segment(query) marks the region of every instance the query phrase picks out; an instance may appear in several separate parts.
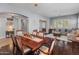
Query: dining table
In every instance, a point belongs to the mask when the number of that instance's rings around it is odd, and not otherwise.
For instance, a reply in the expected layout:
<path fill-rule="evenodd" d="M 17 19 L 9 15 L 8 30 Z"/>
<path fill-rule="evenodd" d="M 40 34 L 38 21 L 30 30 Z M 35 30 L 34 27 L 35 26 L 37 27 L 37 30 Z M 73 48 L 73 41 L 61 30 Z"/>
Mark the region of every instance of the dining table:
<path fill-rule="evenodd" d="M 39 41 L 39 42 L 34 40 L 31 38 L 24 36 L 22 36 L 22 43 L 23 45 L 28 47 L 32 49 L 32 51 L 35 51 L 41 47 L 42 45 L 47 43 L 47 41 L 43 39 L 44 40 Z"/>

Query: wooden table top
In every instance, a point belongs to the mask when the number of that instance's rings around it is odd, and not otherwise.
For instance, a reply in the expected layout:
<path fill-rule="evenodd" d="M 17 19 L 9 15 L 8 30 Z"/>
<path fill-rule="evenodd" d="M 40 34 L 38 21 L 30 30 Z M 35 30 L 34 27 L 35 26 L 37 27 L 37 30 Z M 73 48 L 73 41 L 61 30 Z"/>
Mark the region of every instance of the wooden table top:
<path fill-rule="evenodd" d="M 22 44 L 27 46 L 31 48 L 33 52 L 34 51 L 37 50 L 39 48 L 44 44 L 44 40 L 40 41 L 41 42 L 36 42 L 29 38 L 28 40 L 27 37 L 22 37 Z"/>

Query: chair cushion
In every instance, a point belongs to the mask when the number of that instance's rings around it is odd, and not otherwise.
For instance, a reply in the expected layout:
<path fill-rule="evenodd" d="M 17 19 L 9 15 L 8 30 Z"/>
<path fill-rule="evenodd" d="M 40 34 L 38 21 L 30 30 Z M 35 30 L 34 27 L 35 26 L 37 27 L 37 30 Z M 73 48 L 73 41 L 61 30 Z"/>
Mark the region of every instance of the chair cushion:
<path fill-rule="evenodd" d="M 27 52 L 31 51 L 31 49 L 27 47 L 24 47 L 23 52 L 23 53 L 27 53 Z"/>
<path fill-rule="evenodd" d="M 16 33 L 18 34 L 16 35 L 22 36 L 23 36 L 23 35 L 22 31 L 20 31 Z"/>
<path fill-rule="evenodd" d="M 44 53 L 40 51 L 39 55 L 48 55 Z"/>
<path fill-rule="evenodd" d="M 43 33 L 39 33 L 38 36 L 43 37 Z"/>
<path fill-rule="evenodd" d="M 36 32 L 31 33 L 34 35 L 35 35 L 38 33 Z"/>
<path fill-rule="evenodd" d="M 49 48 L 45 46 L 41 46 L 43 47 L 38 48 L 45 53 L 48 53 Z"/>

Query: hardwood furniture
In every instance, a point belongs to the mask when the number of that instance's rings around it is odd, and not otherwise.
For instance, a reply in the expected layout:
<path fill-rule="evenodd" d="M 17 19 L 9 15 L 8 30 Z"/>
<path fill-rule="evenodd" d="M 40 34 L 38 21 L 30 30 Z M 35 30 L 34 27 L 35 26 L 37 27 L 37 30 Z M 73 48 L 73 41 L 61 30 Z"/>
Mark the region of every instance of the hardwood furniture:
<path fill-rule="evenodd" d="M 37 35 L 37 30 L 33 30 L 32 35 L 35 36 Z"/>
<path fill-rule="evenodd" d="M 32 34 L 30 34 L 26 32 L 22 34 L 25 34 L 23 35 L 29 37 L 33 37 Z"/>
<path fill-rule="evenodd" d="M 36 33 L 35 31 L 36 35 L 32 34 L 30 37 L 30 39 L 33 39 L 31 40 L 39 42 L 42 41 L 44 38 L 44 33 L 41 31 L 37 32 Z"/>
<path fill-rule="evenodd" d="M 16 30 L 16 35 L 21 36 L 23 36 L 23 30 Z"/>
<path fill-rule="evenodd" d="M 17 44 L 16 37 L 12 36 L 13 46 L 13 54 L 16 54 L 17 50 Z"/>
<path fill-rule="evenodd" d="M 56 41 L 56 39 L 55 39 L 53 40 L 52 41 L 52 42 L 50 46 L 49 47 L 43 46 L 39 48 L 40 54 L 41 55 L 51 55 L 55 45 Z"/>
<path fill-rule="evenodd" d="M 38 31 L 40 32 L 37 32 L 37 37 L 44 39 L 44 33 L 42 31 Z"/>
<path fill-rule="evenodd" d="M 37 30 L 33 30 L 32 35 L 32 36 L 42 38 L 43 40 L 44 36 L 44 32 L 41 31 L 37 32 Z"/>
<path fill-rule="evenodd" d="M 37 34 L 37 32 L 32 32 L 32 35 L 36 36 Z"/>
<path fill-rule="evenodd" d="M 18 45 L 19 49 L 23 55 L 26 54 L 27 54 L 32 50 L 30 48 L 24 45 L 23 44 L 22 38 L 23 37 L 20 36 L 16 37 L 16 38 Z"/>
<path fill-rule="evenodd" d="M 66 45 L 68 44 L 66 43 L 71 43 L 73 41 L 68 40 L 68 37 L 67 36 L 63 36 L 57 37 L 59 36 L 53 36 L 53 34 L 49 34 L 44 36 L 47 37 L 50 39 L 56 39 L 59 43 L 62 42 L 63 44 L 63 50 L 65 46 Z"/>
<path fill-rule="evenodd" d="M 46 33 L 46 28 L 42 28 L 42 32 Z"/>
<path fill-rule="evenodd" d="M 39 42 L 33 41 L 32 38 L 26 37 L 27 36 L 22 36 L 22 42 L 24 46 L 27 46 L 33 50 L 31 51 L 35 51 L 39 48 L 45 43 L 46 43 L 46 40 L 43 40 Z"/>

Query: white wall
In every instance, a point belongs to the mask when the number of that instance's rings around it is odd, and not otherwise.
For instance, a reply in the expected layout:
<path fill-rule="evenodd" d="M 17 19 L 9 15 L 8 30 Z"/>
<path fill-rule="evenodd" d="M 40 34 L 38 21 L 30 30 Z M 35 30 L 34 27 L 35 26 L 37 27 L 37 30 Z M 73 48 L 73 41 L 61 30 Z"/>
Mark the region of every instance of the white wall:
<path fill-rule="evenodd" d="M 53 24 L 54 23 L 57 21 L 63 22 L 64 20 L 69 22 L 68 23 L 67 25 L 69 26 L 65 27 L 62 28 L 64 28 L 70 29 L 78 27 L 77 26 L 77 22 L 78 18 L 77 20 L 77 15 L 67 15 L 69 16 L 64 16 L 52 18 L 50 21 L 50 26 L 52 26 L 52 29 L 54 27 Z M 61 28 L 63 27 L 61 25 L 60 28 Z"/>
<path fill-rule="evenodd" d="M 38 15 L 39 15 L 31 12 L 22 8 L 25 8 L 25 7 L 20 7 L 20 6 L 18 7 L 17 6 L 12 6 L 7 4 L 0 4 L 0 12 L 13 12 L 13 13 L 18 13 L 24 15 L 28 17 L 28 20 L 29 20 L 29 32 L 32 33 L 32 30 L 34 30 L 34 29 L 39 29 L 39 20 L 41 19 L 41 20 L 46 20 L 48 22 L 49 21 L 49 18 Z M 2 35 L 1 31 L 3 32 L 2 30 L 4 30 L 4 28 L 3 29 L 0 29 L 0 36 L 3 36 L 5 34 L 3 33 L 3 35 Z M 2 24 L 0 25 L 1 26 L 1 28 L 3 27 L 1 25 L 4 25 L 4 20 L 1 20 L 1 23 L 0 24 Z M 49 28 L 49 26 L 47 26 L 47 30 Z M 49 23 L 47 23 L 49 25 Z M 27 8 L 27 7 L 26 7 Z M 5 31 L 4 31 L 5 32 Z"/>

